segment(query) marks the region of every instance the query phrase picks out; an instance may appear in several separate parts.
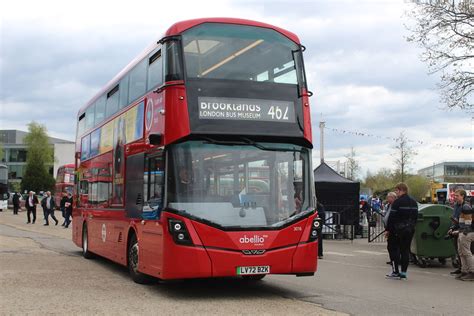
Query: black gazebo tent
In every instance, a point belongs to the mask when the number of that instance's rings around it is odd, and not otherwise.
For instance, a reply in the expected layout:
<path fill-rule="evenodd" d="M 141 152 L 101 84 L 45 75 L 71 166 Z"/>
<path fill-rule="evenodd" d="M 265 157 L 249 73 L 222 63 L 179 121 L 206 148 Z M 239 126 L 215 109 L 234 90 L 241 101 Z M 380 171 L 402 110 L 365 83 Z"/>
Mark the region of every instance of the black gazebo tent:
<path fill-rule="evenodd" d="M 318 201 L 324 205 L 326 211 L 338 213 L 338 221 L 333 221 L 333 223 L 343 225 L 358 225 L 359 219 L 359 197 L 360 183 L 347 179 L 339 174 L 324 162 L 322 162 L 314 171 L 315 188 Z M 351 231 L 352 231 L 351 238 L 353 238 L 354 230 L 354 226 Z"/>

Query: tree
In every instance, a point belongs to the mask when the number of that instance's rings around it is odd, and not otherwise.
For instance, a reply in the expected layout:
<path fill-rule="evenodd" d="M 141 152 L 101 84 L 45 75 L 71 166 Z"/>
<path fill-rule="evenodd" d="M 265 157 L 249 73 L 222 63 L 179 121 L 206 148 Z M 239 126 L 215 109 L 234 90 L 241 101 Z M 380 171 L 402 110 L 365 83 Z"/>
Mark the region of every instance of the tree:
<path fill-rule="evenodd" d="M 411 147 L 410 147 L 408 143 L 409 141 L 406 137 L 404 132 L 401 132 L 399 137 L 396 139 L 397 143 L 395 147 L 397 151 L 395 155 L 395 162 L 396 166 L 395 175 L 395 179 L 399 179 L 403 183 L 406 178 L 407 167 L 415 155 L 417 155 L 416 151 Z"/>
<path fill-rule="evenodd" d="M 348 178 L 351 180 L 355 180 L 356 178 L 357 173 L 360 168 L 360 166 L 357 160 L 355 159 L 356 153 L 353 147 L 351 147 L 351 149 L 350 153 L 345 156 L 347 158 Z"/>
<path fill-rule="evenodd" d="M 54 156 L 53 149 L 49 143 L 46 127 L 34 121 L 28 124 L 29 133 L 25 136 L 24 141 L 27 147 L 27 155 L 25 171 L 22 179 L 21 188 L 22 190 L 31 190 L 36 192 L 50 190 L 54 189 L 55 179 L 48 171 L 48 165 L 51 165 L 54 161 Z"/>
<path fill-rule="evenodd" d="M 4 162 L 4 151 L 3 146 L 0 142 L 0 162 Z"/>
<path fill-rule="evenodd" d="M 414 27 L 407 27 L 412 34 L 406 39 L 419 45 L 424 51 L 421 56 L 421 60 L 428 63 L 431 73 L 441 73 L 441 81 L 439 85 L 442 101 L 450 108 L 458 107 L 469 110 L 473 108 L 474 89 L 474 2 L 470 0 L 411 0 L 414 4 L 414 9 L 407 14 L 416 22 Z"/>
<path fill-rule="evenodd" d="M 406 183 L 409 189 L 409 195 L 411 196 L 418 201 L 422 201 L 425 197 L 427 193 L 430 189 L 430 180 L 424 176 L 416 175 L 412 175 L 407 178 Z"/>
<path fill-rule="evenodd" d="M 396 181 L 390 169 L 382 168 L 373 176 L 369 171 L 365 180 L 364 186 L 370 188 L 375 193 L 380 193 L 385 192 L 394 188 Z"/>

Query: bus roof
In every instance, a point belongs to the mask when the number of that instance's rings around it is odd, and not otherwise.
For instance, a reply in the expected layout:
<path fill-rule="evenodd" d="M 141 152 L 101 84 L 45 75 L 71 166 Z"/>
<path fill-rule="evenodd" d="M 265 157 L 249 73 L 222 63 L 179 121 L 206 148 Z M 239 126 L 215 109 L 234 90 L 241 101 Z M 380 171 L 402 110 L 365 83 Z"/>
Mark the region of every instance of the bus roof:
<path fill-rule="evenodd" d="M 178 22 L 173 25 L 166 31 L 165 36 L 169 36 L 176 35 L 180 34 L 188 29 L 201 24 L 206 23 L 219 23 L 234 24 L 254 26 L 258 27 L 262 27 L 272 29 L 282 34 L 287 37 L 291 40 L 298 44 L 300 44 L 299 38 L 293 33 L 278 27 L 268 24 L 260 22 L 250 20 L 233 18 L 202 18 L 198 19 L 188 20 Z"/>
<path fill-rule="evenodd" d="M 201 18 L 199 19 L 187 20 L 178 22 L 174 24 L 167 30 L 163 36 L 154 41 L 125 67 L 111 80 L 101 89 L 84 105 L 80 109 L 78 113 L 78 117 L 82 115 L 91 104 L 95 102 L 98 98 L 111 89 L 119 82 L 121 78 L 140 62 L 140 61 L 157 47 L 157 42 L 162 38 L 168 36 L 177 35 L 195 26 L 205 23 L 223 23 L 232 24 L 247 25 L 272 29 L 280 33 L 296 43 L 300 44 L 299 38 L 293 33 L 278 27 L 268 24 L 250 20 L 231 18 Z"/>

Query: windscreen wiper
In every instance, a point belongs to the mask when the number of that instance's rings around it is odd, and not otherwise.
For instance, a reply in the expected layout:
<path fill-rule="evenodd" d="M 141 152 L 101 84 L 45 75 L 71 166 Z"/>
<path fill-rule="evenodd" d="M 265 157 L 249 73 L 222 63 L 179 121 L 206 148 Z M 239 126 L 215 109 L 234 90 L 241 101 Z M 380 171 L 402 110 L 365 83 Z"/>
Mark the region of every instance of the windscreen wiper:
<path fill-rule="evenodd" d="M 285 151 L 296 152 L 302 152 L 302 150 L 301 149 L 291 148 L 279 148 L 267 147 L 250 139 L 243 137 L 242 138 L 246 143 L 255 147 L 262 150 L 270 151 L 287 152 Z"/>
<path fill-rule="evenodd" d="M 302 149 L 290 148 L 280 148 L 268 147 L 254 141 L 248 138 L 244 137 L 240 137 L 241 141 L 229 140 L 217 140 L 212 138 L 206 137 L 202 137 L 202 138 L 210 143 L 214 144 L 223 145 L 235 146 L 240 145 L 250 145 L 262 150 L 268 151 L 285 152 L 303 152 L 303 150 Z"/>
<path fill-rule="evenodd" d="M 303 150 L 301 149 L 293 148 L 271 147 L 266 146 L 256 142 L 246 137 L 240 137 L 241 140 L 218 140 L 213 138 L 207 137 L 201 137 L 205 140 L 212 144 L 221 145 L 235 146 L 250 145 L 262 150 L 273 151 L 284 151 L 299 152 L 303 152 Z"/>

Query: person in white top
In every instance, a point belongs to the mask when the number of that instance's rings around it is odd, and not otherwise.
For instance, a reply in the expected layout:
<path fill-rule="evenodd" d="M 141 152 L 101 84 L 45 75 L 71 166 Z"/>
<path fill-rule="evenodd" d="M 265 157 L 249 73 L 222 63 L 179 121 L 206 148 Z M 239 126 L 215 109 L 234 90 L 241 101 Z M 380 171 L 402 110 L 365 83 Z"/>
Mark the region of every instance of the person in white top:
<path fill-rule="evenodd" d="M 27 224 L 31 224 L 30 223 L 34 224 L 36 220 L 36 206 L 39 202 L 37 197 L 36 196 L 33 191 L 29 191 L 29 195 L 26 200 L 25 203 L 25 204 L 27 211 Z M 32 222 L 31 219 L 31 215 L 33 215 Z"/>

